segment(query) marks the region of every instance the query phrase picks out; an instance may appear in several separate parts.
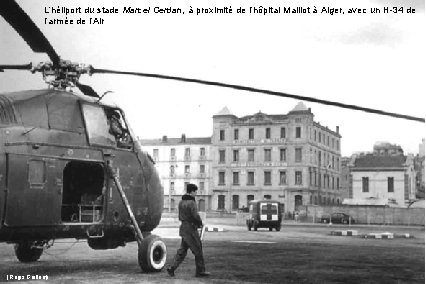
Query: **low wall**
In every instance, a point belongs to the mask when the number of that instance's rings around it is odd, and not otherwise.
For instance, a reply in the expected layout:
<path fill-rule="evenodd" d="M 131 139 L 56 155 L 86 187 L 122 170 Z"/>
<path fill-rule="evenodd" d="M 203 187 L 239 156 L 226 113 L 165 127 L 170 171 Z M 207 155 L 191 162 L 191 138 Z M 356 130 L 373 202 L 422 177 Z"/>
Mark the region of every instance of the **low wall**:
<path fill-rule="evenodd" d="M 397 225 L 418 225 L 425 226 L 425 210 L 421 208 L 394 208 L 379 206 L 320 206 L 308 205 L 300 207 L 299 219 L 305 221 L 318 221 L 322 215 L 337 212 L 345 213 L 353 217 L 358 224 L 374 224 Z"/>
<path fill-rule="evenodd" d="M 425 209 L 419 208 L 393 208 L 378 206 L 325 206 L 307 205 L 305 206 L 299 206 L 299 210 L 298 221 L 303 222 L 315 223 L 319 221 L 322 215 L 324 215 L 336 212 L 346 213 L 355 219 L 356 224 L 371 224 L 390 225 L 425 226 Z M 199 212 L 203 220 L 214 219 L 218 218 L 225 223 L 240 225 L 245 225 L 247 217 L 250 213 L 244 213 L 240 212 L 236 213 L 210 212 Z M 175 213 L 163 212 L 162 218 L 172 218 L 178 223 L 177 214 Z M 293 214 L 285 213 L 283 216 L 283 220 L 293 220 L 294 218 Z"/>

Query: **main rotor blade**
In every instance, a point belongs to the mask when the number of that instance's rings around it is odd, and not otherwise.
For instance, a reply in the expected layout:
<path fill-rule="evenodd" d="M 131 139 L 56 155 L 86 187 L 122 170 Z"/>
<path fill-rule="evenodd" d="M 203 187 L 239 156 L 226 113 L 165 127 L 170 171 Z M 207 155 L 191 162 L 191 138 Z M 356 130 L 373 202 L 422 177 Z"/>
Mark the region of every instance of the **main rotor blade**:
<path fill-rule="evenodd" d="M 0 65 L 0 72 L 2 72 L 6 69 L 15 70 L 30 70 L 32 69 L 32 65 L 30 62 L 29 64 L 21 65 Z"/>
<path fill-rule="evenodd" d="M 46 53 L 52 61 L 55 66 L 59 62 L 59 57 L 58 55 L 44 35 L 27 14 L 23 10 L 14 0 L 0 0 L 0 14 L 18 33 L 27 43 L 34 52 Z"/>
<path fill-rule="evenodd" d="M 273 91 L 238 85 L 224 83 L 197 79 L 187 78 L 172 76 L 158 74 L 134 72 L 116 71 L 117 70 L 99 69 L 93 68 L 90 73 L 94 74 L 97 73 L 112 74 L 133 75 L 138 76 L 171 80 L 194 83 L 205 85 L 215 86 L 245 91 L 270 95 L 290 98 L 322 104 L 326 105 L 337 106 L 337 107 L 355 110 L 382 115 L 411 120 L 417 121 L 425 123 L 425 119 L 417 117 L 384 111 L 382 110 L 367 108 L 354 105 L 347 104 L 331 101 L 319 99 L 313 97 L 309 97 L 297 95 L 288 94 L 286 93 Z"/>

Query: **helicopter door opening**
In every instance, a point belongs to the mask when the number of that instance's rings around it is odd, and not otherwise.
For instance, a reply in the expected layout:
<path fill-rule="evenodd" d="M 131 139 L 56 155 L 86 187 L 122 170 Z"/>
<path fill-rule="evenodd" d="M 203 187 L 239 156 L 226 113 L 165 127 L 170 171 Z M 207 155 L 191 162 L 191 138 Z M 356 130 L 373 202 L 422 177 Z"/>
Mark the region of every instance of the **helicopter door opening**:
<path fill-rule="evenodd" d="M 70 161 L 65 167 L 63 173 L 63 192 L 61 216 L 62 222 L 67 223 L 93 223 L 102 221 L 104 206 L 104 195 L 106 190 L 105 183 L 105 179 L 103 166 L 99 163 L 75 161 Z"/>

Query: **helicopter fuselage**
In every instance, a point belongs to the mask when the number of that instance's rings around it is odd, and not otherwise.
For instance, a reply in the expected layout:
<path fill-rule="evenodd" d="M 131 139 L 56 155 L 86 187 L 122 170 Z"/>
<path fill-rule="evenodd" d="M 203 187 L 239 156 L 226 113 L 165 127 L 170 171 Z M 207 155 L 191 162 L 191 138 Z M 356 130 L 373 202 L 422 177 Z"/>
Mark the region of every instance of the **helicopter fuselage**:
<path fill-rule="evenodd" d="M 62 238 L 90 239 L 93 248 L 114 248 L 126 242 L 135 240 L 135 236 L 128 213 L 109 171 L 110 168 L 115 172 L 129 201 L 136 220 L 142 232 L 147 235 L 159 224 L 163 207 L 163 189 L 151 158 L 141 150 L 124 117 L 124 113 L 118 108 L 102 104 L 91 98 L 60 90 L 42 90 L 0 94 L 0 241 L 13 242 L 24 240 L 41 241 Z M 119 113 L 123 133 L 117 135 L 111 131 L 111 112 Z"/>

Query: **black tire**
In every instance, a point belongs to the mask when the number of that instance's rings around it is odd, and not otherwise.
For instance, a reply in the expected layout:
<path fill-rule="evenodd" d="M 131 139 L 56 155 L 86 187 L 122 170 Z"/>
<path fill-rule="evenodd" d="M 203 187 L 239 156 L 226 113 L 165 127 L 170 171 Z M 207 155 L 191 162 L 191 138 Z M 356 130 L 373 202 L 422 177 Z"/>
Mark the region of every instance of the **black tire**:
<path fill-rule="evenodd" d="M 253 230 L 256 231 L 257 231 L 258 227 L 256 223 L 256 221 L 253 225 Z"/>
<path fill-rule="evenodd" d="M 29 262 L 34 262 L 38 260 L 42 254 L 43 250 L 42 248 L 36 248 L 32 247 L 33 243 L 34 242 L 27 241 L 23 241 L 18 243 L 14 245 L 15 254 L 17 258 L 20 262 L 28 263 Z"/>
<path fill-rule="evenodd" d="M 269 231 L 272 231 L 273 228 L 271 227 L 269 227 Z"/>
<path fill-rule="evenodd" d="M 276 227 L 276 231 L 280 231 L 281 227 L 280 225 Z"/>
<path fill-rule="evenodd" d="M 158 272 L 162 270 L 166 263 L 167 257 L 167 251 L 165 243 L 163 242 L 161 238 L 155 235 L 150 235 L 142 240 L 142 244 L 139 248 L 138 253 L 138 259 L 139 265 L 144 272 Z"/>

